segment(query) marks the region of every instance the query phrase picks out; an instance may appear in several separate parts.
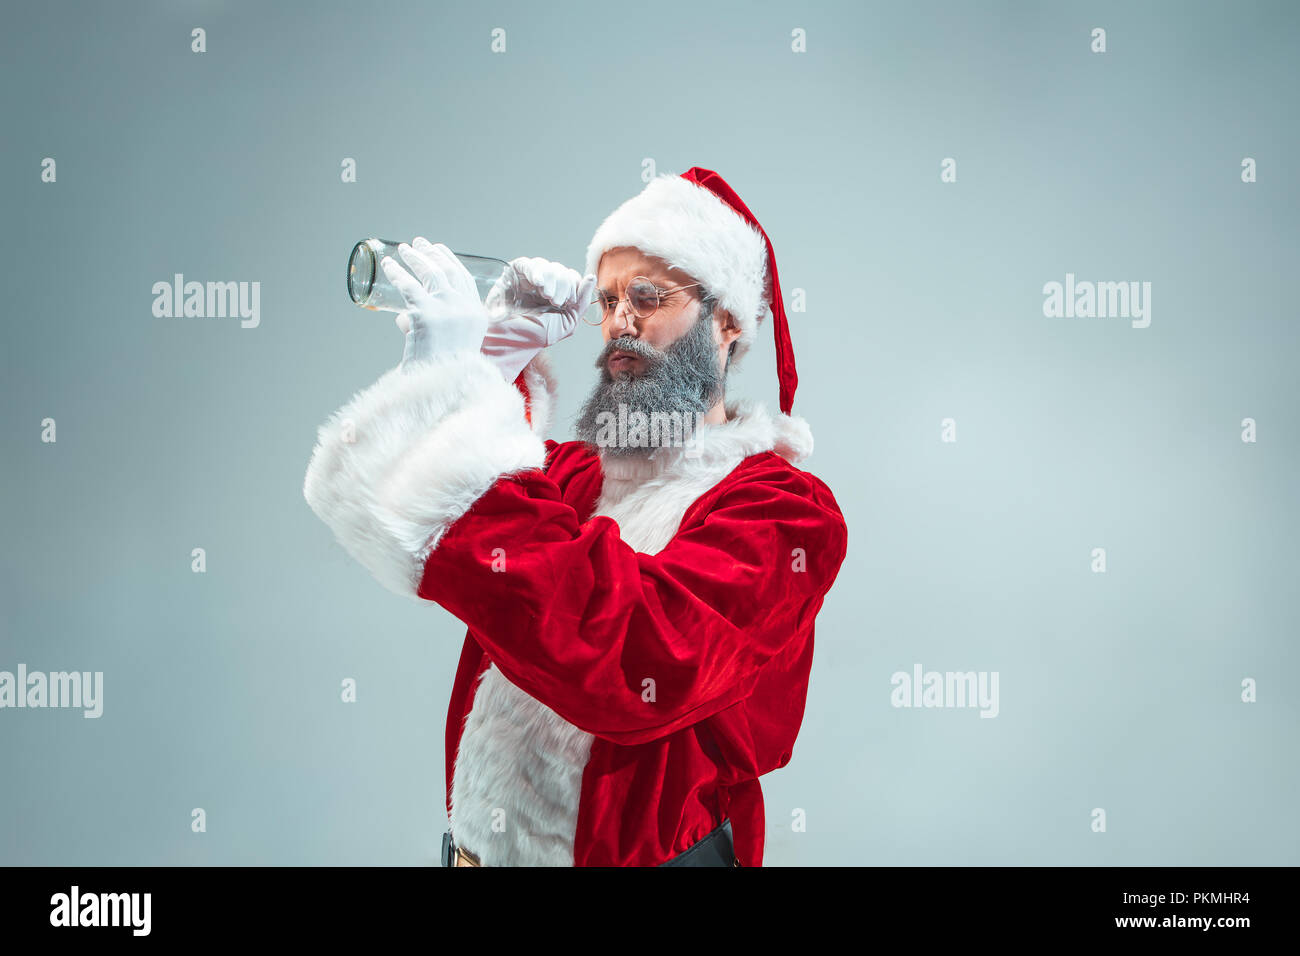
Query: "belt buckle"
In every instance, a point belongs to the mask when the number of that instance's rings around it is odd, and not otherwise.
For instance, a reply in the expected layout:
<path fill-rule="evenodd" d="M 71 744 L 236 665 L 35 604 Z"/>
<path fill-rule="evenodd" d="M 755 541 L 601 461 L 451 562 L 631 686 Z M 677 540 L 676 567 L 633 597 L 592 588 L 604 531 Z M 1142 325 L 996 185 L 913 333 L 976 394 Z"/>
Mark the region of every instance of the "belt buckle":
<path fill-rule="evenodd" d="M 479 866 L 483 865 L 477 856 L 455 843 L 450 830 L 444 832 L 443 839 L 441 860 L 443 867 L 466 866 Z"/>

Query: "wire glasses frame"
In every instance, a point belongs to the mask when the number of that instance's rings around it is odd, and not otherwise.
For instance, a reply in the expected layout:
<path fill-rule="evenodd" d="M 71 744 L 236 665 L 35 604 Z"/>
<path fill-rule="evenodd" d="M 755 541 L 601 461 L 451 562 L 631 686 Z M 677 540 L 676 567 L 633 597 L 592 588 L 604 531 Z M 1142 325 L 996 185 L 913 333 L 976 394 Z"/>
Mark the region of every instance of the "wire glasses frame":
<path fill-rule="evenodd" d="M 583 319 L 584 323 L 593 326 L 603 326 L 606 318 L 616 312 L 620 303 L 626 299 L 633 314 L 639 319 L 646 319 L 655 313 L 661 305 L 664 299 L 676 292 L 702 285 L 698 282 L 667 289 L 659 289 L 650 278 L 643 276 L 634 276 L 627 286 L 627 295 L 607 304 L 603 290 L 596 289 L 596 297 L 587 313 L 595 310 L 600 317 L 599 322 L 589 322 L 584 312 Z M 649 298 L 647 288 L 654 293 L 654 305 L 645 305 Z M 636 298 L 639 293 L 642 299 L 642 307 L 638 308 Z"/>

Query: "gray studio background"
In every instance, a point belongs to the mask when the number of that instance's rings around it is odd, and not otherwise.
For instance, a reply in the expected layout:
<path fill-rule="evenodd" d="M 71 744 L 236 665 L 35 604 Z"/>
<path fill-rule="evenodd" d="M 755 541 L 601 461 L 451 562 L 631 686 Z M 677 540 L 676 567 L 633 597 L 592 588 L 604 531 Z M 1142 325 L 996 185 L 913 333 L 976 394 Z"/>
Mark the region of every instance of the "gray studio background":
<path fill-rule="evenodd" d="M 362 312 L 344 296 L 345 256 L 358 238 L 427 236 L 462 251 L 555 258 L 577 268 L 601 218 L 642 188 L 642 161 L 677 174 L 696 164 L 722 173 L 771 234 L 786 295 L 805 289 L 808 311 L 790 313 L 801 383 L 794 410 L 811 422 L 817 450 L 805 466 L 833 488 L 851 529 L 848 558 L 820 616 L 807 716 L 790 766 L 765 778 L 768 864 L 1300 864 L 1297 672 L 1297 322 L 1295 293 L 1300 15 L 1293 4 L 664 3 L 621 10 L 602 3 L 52 4 L 7 6 L 3 36 L 3 413 L 0 417 L 0 669 L 104 671 L 103 717 L 56 710 L 0 710 L 0 862 L 15 864 L 435 864 L 445 822 L 443 732 L 463 626 L 438 606 L 402 602 L 342 552 L 300 493 L 317 425 L 401 358 L 392 314 Z M 1151 321 L 1044 318 L 1042 286 L 1070 272 L 1082 280 L 1152 282 Z M 1000 713 L 891 707 L 891 674 L 923 668 L 1000 673 Z M 228 319 L 154 318 L 152 284 L 186 280 L 261 282 L 260 327 Z M 564 376 L 558 438 L 592 384 L 598 331 L 583 326 L 553 351 Z M 730 388 L 777 405 L 770 329 Z M 358 703 L 339 702 L 343 678 L 358 680 Z M 1090 52 L 1092 28 L 1106 28 L 1108 53 Z M 944 157 L 958 160 L 958 182 L 939 182 Z M 358 182 L 339 182 L 344 157 L 357 160 Z M 1258 162 L 1258 183 L 1241 182 L 1242 158 Z M 207 52 L 191 53 L 191 28 L 206 29 Z M 194 547 L 207 549 L 207 573 L 190 572 Z M 1258 703 L 1240 701 L 1243 679 L 1258 681 Z M 494 27 L 506 29 L 507 52 L 489 52 Z M 41 182 L 43 158 L 57 160 L 57 183 Z M 1106 548 L 1108 572 L 1090 570 L 1094 547 Z M 192 808 L 206 810 L 207 832 L 191 833 Z M 57 420 L 57 443 L 40 441 L 44 418 Z M 958 441 L 940 442 L 943 419 L 956 419 Z M 1241 441 L 1242 419 L 1257 421 L 1258 442 Z M 793 29 L 806 30 L 807 53 L 791 52 Z M 1092 809 L 1106 809 L 1106 833 L 1092 832 Z"/>

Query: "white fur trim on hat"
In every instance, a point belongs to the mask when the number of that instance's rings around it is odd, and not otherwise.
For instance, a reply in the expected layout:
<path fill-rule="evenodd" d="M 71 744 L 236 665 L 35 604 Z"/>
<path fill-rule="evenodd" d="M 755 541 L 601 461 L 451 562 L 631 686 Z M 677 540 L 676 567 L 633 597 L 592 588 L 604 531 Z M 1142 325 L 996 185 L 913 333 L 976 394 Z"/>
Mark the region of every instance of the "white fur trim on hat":
<path fill-rule="evenodd" d="M 599 226 L 587 250 L 586 273 L 596 275 L 602 255 L 614 247 L 631 246 L 690 275 L 702 284 L 736 320 L 741 330 L 732 362 L 740 358 L 755 340 L 759 327 L 770 314 L 770 281 L 767 264 L 767 247 L 762 233 L 710 190 L 674 174 L 663 173 L 651 181 L 641 193 L 624 202 Z"/>

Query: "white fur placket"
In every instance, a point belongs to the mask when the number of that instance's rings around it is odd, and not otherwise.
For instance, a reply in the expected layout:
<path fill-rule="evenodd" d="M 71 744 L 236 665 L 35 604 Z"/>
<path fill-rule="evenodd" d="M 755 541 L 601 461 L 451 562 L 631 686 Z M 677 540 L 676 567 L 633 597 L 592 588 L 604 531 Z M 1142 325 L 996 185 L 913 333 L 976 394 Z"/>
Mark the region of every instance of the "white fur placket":
<path fill-rule="evenodd" d="M 482 675 L 462 735 L 453 775 L 451 825 L 456 839 L 488 865 L 571 866 L 583 772 L 590 755 L 593 738 L 508 681 L 493 664 Z M 658 449 L 653 458 L 602 458 L 604 483 L 592 516 L 605 515 L 617 521 L 622 539 L 639 552 L 655 555 L 674 538 L 686 510 L 750 455 L 771 449 L 796 464 L 812 453 L 812 439 L 807 423 L 797 416 L 773 415 L 754 401 L 728 402 L 726 423 L 701 427 L 692 448 Z M 534 415 L 534 430 L 545 429 L 554 405 L 554 380 L 545 369 L 546 396 L 534 408 L 546 407 L 546 415 Z M 538 370 L 530 368 L 529 387 L 543 383 Z"/>

